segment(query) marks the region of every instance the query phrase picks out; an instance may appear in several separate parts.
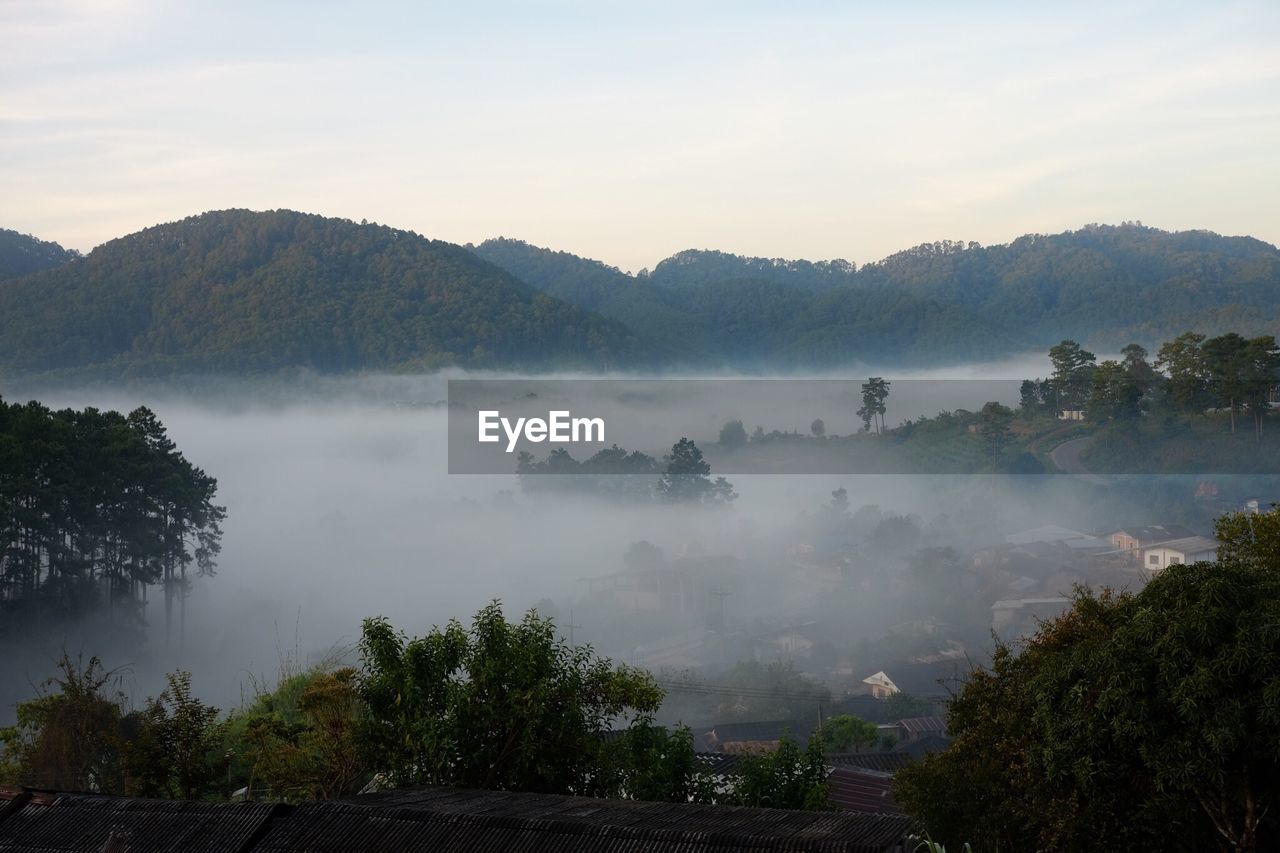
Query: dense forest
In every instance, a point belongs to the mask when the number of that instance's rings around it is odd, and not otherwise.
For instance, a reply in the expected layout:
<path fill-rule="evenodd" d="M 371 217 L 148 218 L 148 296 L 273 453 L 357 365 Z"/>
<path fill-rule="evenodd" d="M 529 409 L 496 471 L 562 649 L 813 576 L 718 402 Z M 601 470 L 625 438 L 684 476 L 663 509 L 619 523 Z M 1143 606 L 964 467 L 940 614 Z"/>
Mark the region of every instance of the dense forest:
<path fill-rule="evenodd" d="M 31 236 L 11 230 L 0 228 L 0 280 L 13 278 L 31 273 L 53 268 L 79 257 L 78 253 L 65 249 L 57 243 L 44 241 Z"/>
<path fill-rule="evenodd" d="M 1103 349 L 1134 341 L 1153 347 L 1173 329 L 1198 328 L 1214 333 L 1236 330 L 1248 335 L 1274 333 L 1280 320 L 1280 251 L 1258 240 L 1199 231 L 1172 233 L 1136 224 L 1092 226 L 1056 235 L 1028 235 L 1002 246 L 947 241 L 925 244 L 860 267 L 842 260 L 819 263 L 743 257 L 719 252 L 684 251 L 633 277 L 592 261 L 510 240 L 489 240 L 473 250 L 537 287 L 625 323 L 645 339 L 660 343 L 672 317 L 680 322 L 677 354 L 696 352 L 710 362 L 815 367 L 859 361 L 925 364 L 960 358 L 988 358 L 1044 348 L 1067 335 Z"/>
<path fill-rule="evenodd" d="M 153 586 L 162 590 L 165 639 L 170 639 L 176 604 L 179 630 L 191 574 L 211 574 L 219 547 L 224 510 L 213 503 L 217 482 L 184 458 L 153 413 L 142 407 L 128 414 L 94 409 L 53 411 L 37 403 L 7 404 L 0 399 L 0 634 L 30 631 L 42 625 L 95 615 L 131 631 L 151 621 L 147 606 Z"/>
<path fill-rule="evenodd" d="M 103 373 L 168 374 L 202 371 L 267 372 L 299 367 L 325 372 L 428 369 L 451 365 L 506 368 L 831 368 L 860 362 L 913 366 L 995 358 L 1041 349 L 1066 336 L 1105 351 L 1133 340 L 1152 348 L 1172 330 L 1197 328 L 1209 333 L 1275 334 L 1280 317 L 1280 250 L 1258 240 L 1197 231 L 1172 233 L 1136 224 L 1088 227 L 1055 235 L 1028 235 L 998 246 L 946 241 L 917 246 L 874 263 L 753 258 L 712 251 L 684 251 L 634 275 L 592 260 L 503 238 L 463 247 L 376 225 L 282 211 L 259 213 L 232 209 L 154 227 L 103 245 L 83 257 L 11 232 L 0 232 L 0 293 L 0 372 L 98 371 Z"/>
<path fill-rule="evenodd" d="M 266 371 L 299 366 L 329 372 L 369 369 L 424 369 L 454 364 L 606 367 L 642 362 L 641 347 L 626 328 L 543 294 L 462 248 L 395 229 L 290 212 L 223 211 L 155 227 L 102 245 L 85 257 L 0 286 L 0 370 L 39 371 L 107 366 L 143 372 Z"/>

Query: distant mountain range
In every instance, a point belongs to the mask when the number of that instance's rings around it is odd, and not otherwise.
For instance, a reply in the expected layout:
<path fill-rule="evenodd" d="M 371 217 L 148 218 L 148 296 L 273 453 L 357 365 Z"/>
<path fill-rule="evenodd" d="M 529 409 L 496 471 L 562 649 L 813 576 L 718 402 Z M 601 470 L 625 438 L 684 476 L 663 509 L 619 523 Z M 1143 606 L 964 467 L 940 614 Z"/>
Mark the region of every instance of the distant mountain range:
<path fill-rule="evenodd" d="M 1259 240 L 1197 231 L 1172 233 L 1135 224 L 1092 226 L 1056 235 L 1027 235 L 1000 247 L 948 241 L 922 245 L 860 267 L 845 261 L 787 261 L 694 250 L 678 253 L 636 276 L 587 258 L 499 238 L 466 248 L 387 227 L 285 211 L 205 213 L 110 241 L 84 257 L 31 237 L 0 230 L 0 370 L 12 373 L 99 371 L 104 373 L 267 372 L 296 367 L 328 372 L 429 369 L 447 365 L 502 368 L 660 369 L 664 368 L 819 369 L 865 362 L 914 366 L 995 358 L 1046 347 L 1068 336 L 1105 351 L 1133 341 L 1149 345 L 1187 330 L 1280 333 L 1280 251 Z"/>

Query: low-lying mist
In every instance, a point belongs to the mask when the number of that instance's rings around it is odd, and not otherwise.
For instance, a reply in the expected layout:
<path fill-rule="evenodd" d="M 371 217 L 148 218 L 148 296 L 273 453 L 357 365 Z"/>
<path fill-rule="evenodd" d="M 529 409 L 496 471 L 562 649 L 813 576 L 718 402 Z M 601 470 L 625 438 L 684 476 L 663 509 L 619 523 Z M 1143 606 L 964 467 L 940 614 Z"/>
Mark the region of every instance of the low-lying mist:
<path fill-rule="evenodd" d="M 852 558 L 867 580 L 835 597 L 827 586 L 792 574 L 791 558 L 805 524 L 842 487 L 852 508 L 874 504 L 882 514 L 914 515 L 921 533 L 918 545 L 976 548 L 1012 530 L 1053 523 L 1092 531 L 1106 525 L 1114 509 L 1093 499 L 1089 487 L 1069 477 L 1049 477 L 1032 484 L 1020 478 L 876 476 L 733 476 L 739 499 L 721 509 L 631 503 L 618 505 L 573 495 L 524 495 L 515 476 L 447 474 L 444 383 L 456 374 L 330 379 L 313 377 L 299 385 L 206 380 L 188 387 L 139 385 L 109 389 L 20 389 L 52 407 L 153 408 L 184 455 L 219 480 L 218 502 L 228 508 L 216 577 L 195 579 L 186 604 L 185 627 L 165 644 L 160 603 L 149 604 L 145 642 L 112 641 L 91 626 L 56 626 L 9 649 L 0 682 L 0 722 L 52 669 L 60 649 L 100 655 L 108 666 L 129 666 L 125 687 L 137 701 L 162 689 L 165 671 L 189 668 L 201 697 L 225 708 L 274 681 L 283 665 L 302 667 L 337 655 L 351 658 L 363 618 L 382 614 L 407 633 L 419 634 L 454 617 L 465 622 L 491 598 L 504 601 L 509 619 L 536 605 L 574 628 L 576 639 L 622 661 L 657 665 L 660 650 L 696 636 L 706 619 L 646 620 L 591 603 L 592 581 L 622 571 L 630 545 L 648 541 L 668 559 L 689 556 L 732 558 L 740 568 L 717 616 L 730 626 L 775 625 L 829 619 L 848 645 L 920 616 L 897 600 L 885 606 L 894 584 L 878 580 L 902 561 L 892 544 Z M 1043 359 L 1019 364 L 956 367 L 933 376 L 1006 379 L 1045 374 Z M 795 429 L 814 417 L 805 411 L 760 424 L 767 429 Z M 898 412 L 890 398 L 890 422 L 936 411 Z M 681 434 L 652 437 L 652 446 L 670 446 Z"/>

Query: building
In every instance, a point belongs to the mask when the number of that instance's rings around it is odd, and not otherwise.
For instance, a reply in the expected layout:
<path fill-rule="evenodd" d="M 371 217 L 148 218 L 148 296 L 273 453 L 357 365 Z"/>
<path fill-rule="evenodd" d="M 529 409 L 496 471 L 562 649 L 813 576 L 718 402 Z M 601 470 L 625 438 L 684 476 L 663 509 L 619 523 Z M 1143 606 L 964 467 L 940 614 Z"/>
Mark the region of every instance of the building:
<path fill-rule="evenodd" d="M 887 698 L 901 691 L 891 678 L 883 671 L 879 671 L 863 679 L 863 683 L 869 685 L 871 694 L 874 698 L 881 699 Z"/>
<path fill-rule="evenodd" d="M 1193 536 L 1158 544 L 1143 551 L 1143 566 L 1150 571 L 1157 572 L 1171 565 L 1199 562 L 1216 562 L 1218 549 L 1221 543 L 1214 539 L 1198 536 Z"/>
<path fill-rule="evenodd" d="M 702 743 L 713 751 L 733 753 L 758 753 L 771 751 L 777 749 L 784 734 L 789 734 L 797 740 L 803 740 L 807 733 L 798 731 L 797 721 L 792 720 L 758 721 L 727 723 L 720 723 L 710 727 L 701 736 Z"/>
<path fill-rule="evenodd" d="M 992 606 L 992 628 L 1003 639 L 1033 632 L 1040 622 L 1058 617 L 1071 606 L 1071 601 L 1067 598 L 1059 596 L 1032 598 L 1006 599 L 996 601 Z"/>
<path fill-rule="evenodd" d="M 351 801 L 311 802 L 295 806 L 280 804 L 177 802 L 42 792 L 0 786 L 0 851 L 7 853 L 275 853 L 433 853 L 464 850 L 473 853 L 504 853 L 508 851 L 598 853 L 636 850 L 689 853 L 727 853 L 738 850 L 843 853 L 895 853 L 903 849 L 914 824 L 899 814 L 819 812 L 597 799 L 583 797 L 443 788 L 402 789 L 357 797 Z"/>
<path fill-rule="evenodd" d="M 1168 525 L 1152 525 L 1128 527 L 1114 531 L 1107 538 L 1117 550 L 1127 552 L 1136 563 L 1141 560 L 1141 551 L 1152 546 L 1162 543 L 1194 536 L 1193 532 L 1182 526 L 1170 524 Z"/>

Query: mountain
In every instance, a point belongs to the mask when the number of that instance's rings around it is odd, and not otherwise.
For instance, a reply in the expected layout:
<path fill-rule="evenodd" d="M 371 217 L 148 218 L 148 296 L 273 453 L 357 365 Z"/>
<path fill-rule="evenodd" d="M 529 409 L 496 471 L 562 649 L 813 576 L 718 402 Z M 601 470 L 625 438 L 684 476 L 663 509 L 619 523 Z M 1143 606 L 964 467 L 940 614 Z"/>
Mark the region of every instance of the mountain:
<path fill-rule="evenodd" d="M 718 251 L 704 250 L 685 250 L 659 262 L 646 276 L 649 281 L 662 287 L 688 289 L 734 280 L 761 280 L 804 291 L 817 292 L 852 283 L 857 265 L 842 259 L 823 261 L 791 260 L 741 256 Z"/>
<path fill-rule="evenodd" d="M 623 325 L 548 296 L 461 247 L 392 228 L 285 211 L 226 210 L 157 226 L 104 244 L 83 258 L 0 284 L 0 368 L 21 372 L 94 368 L 135 372 L 268 371 L 297 366 L 328 372 L 376 369 L 420 369 L 456 364 L 478 367 L 612 367 L 645 363 L 646 348 Z"/>
<path fill-rule="evenodd" d="M 12 230 L 0 229 L 0 280 L 12 278 L 56 267 L 79 257 L 79 252 L 65 249 L 57 243 L 44 241 Z"/>
<path fill-rule="evenodd" d="M 994 358 L 1030 350 L 1042 350 L 1068 336 L 1105 351 L 1136 341 L 1150 347 L 1182 331 L 1280 333 L 1280 252 L 1272 245 L 1247 237 L 1225 237 L 1204 231 L 1169 232 L 1134 224 L 1089 227 L 1054 235 L 1028 235 L 1001 246 L 946 241 L 922 245 L 860 267 L 842 260 L 815 262 L 754 258 L 701 250 L 684 251 L 660 262 L 652 272 L 631 276 L 596 262 L 507 240 L 490 240 L 472 250 L 537 287 L 621 321 L 673 358 L 695 353 L 702 362 L 775 367 L 823 367 L 858 361 L 923 365 L 962 359 Z M 659 336 L 676 322 L 678 351 Z"/>
<path fill-rule="evenodd" d="M 1028 235 L 995 247 L 948 241 L 921 245 L 860 267 L 848 262 L 765 259 L 701 250 L 684 251 L 635 276 L 596 261 L 506 238 L 462 247 L 391 228 L 284 211 L 230 210 L 161 225 L 105 244 L 83 258 L 22 237 L 52 268 L 0 281 L 0 370 L 22 372 L 99 370 L 109 372 L 271 371 L 298 366 L 324 372 L 427 369 L 445 365 L 505 368 L 823 369 L 862 363 L 916 367 L 996 358 L 1045 349 L 1068 336 L 1104 353 L 1134 341 L 1151 348 L 1181 332 L 1280 334 L 1280 251 L 1263 241 L 1202 231 L 1168 232 L 1135 224 L 1092 226 L 1053 235 Z"/>

